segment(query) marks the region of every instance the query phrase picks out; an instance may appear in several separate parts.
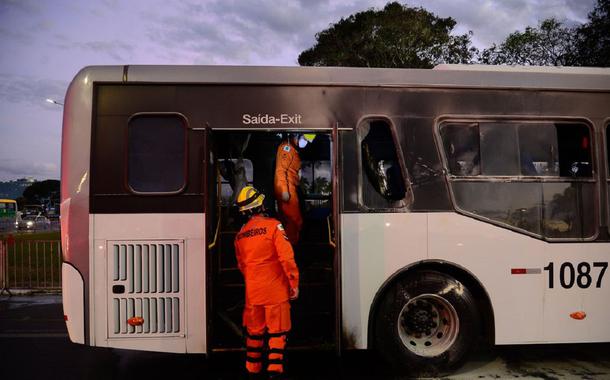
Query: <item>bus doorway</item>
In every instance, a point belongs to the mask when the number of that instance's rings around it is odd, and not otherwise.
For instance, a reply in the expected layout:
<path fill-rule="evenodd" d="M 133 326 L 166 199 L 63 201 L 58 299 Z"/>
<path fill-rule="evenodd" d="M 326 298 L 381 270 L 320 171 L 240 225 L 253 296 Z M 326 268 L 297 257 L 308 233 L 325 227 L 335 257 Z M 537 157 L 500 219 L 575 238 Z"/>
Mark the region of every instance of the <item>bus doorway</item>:
<path fill-rule="evenodd" d="M 208 188 L 207 251 L 208 305 L 208 342 L 209 352 L 229 351 L 243 349 L 244 337 L 242 326 L 242 312 L 244 305 L 244 282 L 236 261 L 234 249 L 234 239 L 245 220 L 239 213 L 235 201 L 238 192 L 243 186 L 252 185 L 266 196 L 264 205 L 269 216 L 279 218 L 273 189 L 277 149 L 288 134 L 283 132 L 233 131 L 214 131 L 209 134 L 208 147 L 210 155 L 207 180 Z M 299 151 L 301 162 L 301 173 L 299 190 L 300 208 L 303 219 L 299 242 L 293 247 L 300 274 L 300 294 L 298 299 L 291 302 L 292 329 L 289 335 L 288 349 L 337 349 L 338 336 L 337 289 L 338 273 L 334 232 L 334 208 L 338 203 L 332 198 L 338 196 L 333 190 L 333 157 L 331 132 L 316 133 L 315 140 Z"/>

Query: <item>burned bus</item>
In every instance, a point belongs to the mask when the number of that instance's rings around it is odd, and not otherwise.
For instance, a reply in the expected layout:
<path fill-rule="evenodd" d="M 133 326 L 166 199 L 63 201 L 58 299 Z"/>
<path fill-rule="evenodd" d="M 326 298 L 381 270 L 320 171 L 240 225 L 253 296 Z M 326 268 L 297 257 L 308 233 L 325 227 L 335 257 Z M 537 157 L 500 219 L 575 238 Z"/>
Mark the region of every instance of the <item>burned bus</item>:
<path fill-rule="evenodd" d="M 608 129 L 610 121 L 610 69 L 513 67 L 443 65 L 430 70 L 343 68 L 181 66 L 105 66 L 84 68 L 73 80 L 66 95 L 63 126 L 61 192 L 64 313 L 71 341 L 94 346 L 182 353 L 207 353 L 242 349 L 243 283 L 234 255 L 233 240 L 242 223 L 235 204 L 235 169 L 245 172 L 244 181 L 265 193 L 268 212 L 274 213 L 273 178 L 276 148 L 289 132 L 316 134 L 315 141 L 300 151 L 303 230 L 294 254 L 301 271 L 301 296 L 292 304 L 293 322 L 289 348 L 328 350 L 375 349 L 399 368 L 455 369 L 480 342 L 498 345 L 610 341 L 609 279 L 606 271 L 610 257 Z"/>

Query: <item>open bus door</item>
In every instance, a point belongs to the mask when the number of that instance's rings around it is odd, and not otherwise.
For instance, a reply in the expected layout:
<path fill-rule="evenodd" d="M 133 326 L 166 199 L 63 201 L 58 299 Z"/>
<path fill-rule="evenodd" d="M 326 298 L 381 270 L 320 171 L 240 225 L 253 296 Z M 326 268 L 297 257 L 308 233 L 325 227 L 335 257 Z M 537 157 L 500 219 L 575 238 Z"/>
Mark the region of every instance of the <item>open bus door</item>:
<path fill-rule="evenodd" d="M 273 181 L 277 148 L 288 133 L 304 133 L 300 131 L 276 130 L 231 130 L 211 129 L 206 132 L 207 182 L 207 287 L 208 352 L 242 350 L 244 343 L 241 316 L 244 304 L 244 283 L 236 262 L 233 243 L 235 236 L 245 221 L 240 215 L 235 204 L 236 182 L 229 173 L 236 167 L 242 168 L 245 175 L 241 183 L 253 186 L 266 195 L 265 204 L 269 216 L 278 218 L 273 191 Z M 340 327 L 339 286 L 340 261 L 338 257 L 336 233 L 338 229 L 338 130 L 336 126 L 308 132 L 317 134 L 315 140 L 300 152 L 303 173 L 301 185 L 302 211 L 304 222 L 299 243 L 293 247 L 297 264 L 301 273 L 300 296 L 292 305 L 292 329 L 290 333 L 288 349 L 336 349 L 339 353 L 341 333 Z"/>

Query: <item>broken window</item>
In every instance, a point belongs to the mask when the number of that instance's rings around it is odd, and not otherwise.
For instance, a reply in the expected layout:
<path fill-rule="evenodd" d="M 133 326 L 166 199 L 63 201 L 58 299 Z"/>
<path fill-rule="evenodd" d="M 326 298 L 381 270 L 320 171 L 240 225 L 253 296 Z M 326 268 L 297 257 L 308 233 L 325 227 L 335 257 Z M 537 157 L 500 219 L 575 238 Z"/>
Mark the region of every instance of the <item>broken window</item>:
<path fill-rule="evenodd" d="M 362 182 L 362 201 L 365 207 L 375 209 L 381 209 L 405 207 L 406 189 L 405 181 L 398 158 L 397 152 L 390 125 L 386 121 L 376 120 L 364 123 L 360 130 L 361 165 L 364 173 L 361 174 Z"/>

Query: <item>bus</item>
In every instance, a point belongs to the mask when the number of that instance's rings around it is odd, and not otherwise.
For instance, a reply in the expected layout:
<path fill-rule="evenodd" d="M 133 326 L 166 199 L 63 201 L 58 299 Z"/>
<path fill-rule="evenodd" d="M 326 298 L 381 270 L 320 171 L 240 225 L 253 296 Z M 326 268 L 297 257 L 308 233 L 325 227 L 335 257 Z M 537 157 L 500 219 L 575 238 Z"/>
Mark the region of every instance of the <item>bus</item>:
<path fill-rule="evenodd" d="M 609 131 L 610 119 L 610 69 L 589 68 L 440 65 L 432 69 L 182 66 L 130 66 L 87 66 L 71 82 L 65 100 L 62 147 L 61 210 L 64 314 L 71 341 L 92 346 L 167 352 L 208 354 L 242 349 L 243 280 L 234 261 L 233 240 L 242 222 L 235 207 L 231 171 L 238 164 L 245 172 L 245 181 L 266 194 L 267 208 L 273 214 L 273 177 L 276 148 L 289 133 L 315 133 L 316 139 L 300 152 L 303 225 L 300 242 L 293 248 L 301 273 L 301 295 L 292 305 L 293 323 L 289 348 L 340 352 L 353 349 L 374 349 L 398 370 L 448 372 L 462 364 L 474 347 L 485 345 L 610 342 L 610 275 L 606 274 L 610 255 Z"/>
<path fill-rule="evenodd" d="M 18 208 L 16 200 L 10 199 L 0 199 L 0 230 L 6 230 L 13 229 L 17 219 Z"/>

